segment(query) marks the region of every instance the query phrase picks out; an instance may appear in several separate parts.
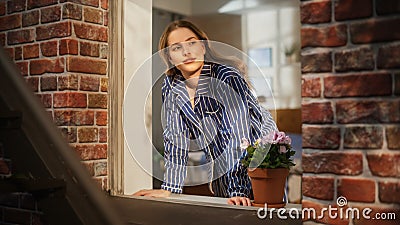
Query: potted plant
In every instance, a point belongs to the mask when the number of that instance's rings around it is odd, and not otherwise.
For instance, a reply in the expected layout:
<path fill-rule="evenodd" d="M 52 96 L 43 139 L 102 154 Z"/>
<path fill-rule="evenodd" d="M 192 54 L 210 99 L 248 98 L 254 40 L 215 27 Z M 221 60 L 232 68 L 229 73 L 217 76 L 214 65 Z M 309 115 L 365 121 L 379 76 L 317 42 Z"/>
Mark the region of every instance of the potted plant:
<path fill-rule="evenodd" d="M 284 47 L 284 52 L 287 65 L 288 64 L 294 63 L 298 61 L 299 55 L 299 48 L 298 44 L 294 43 L 292 45 Z"/>
<path fill-rule="evenodd" d="M 263 207 L 265 203 L 270 207 L 278 208 L 286 206 L 283 200 L 285 184 L 290 168 L 294 165 L 292 157 L 295 153 L 291 146 L 291 139 L 283 132 L 274 131 L 269 134 L 256 141 L 252 146 L 246 138 L 242 138 L 241 148 L 247 151 L 247 154 L 241 163 L 247 168 L 248 174 L 251 180 L 254 198 L 253 205 Z"/>

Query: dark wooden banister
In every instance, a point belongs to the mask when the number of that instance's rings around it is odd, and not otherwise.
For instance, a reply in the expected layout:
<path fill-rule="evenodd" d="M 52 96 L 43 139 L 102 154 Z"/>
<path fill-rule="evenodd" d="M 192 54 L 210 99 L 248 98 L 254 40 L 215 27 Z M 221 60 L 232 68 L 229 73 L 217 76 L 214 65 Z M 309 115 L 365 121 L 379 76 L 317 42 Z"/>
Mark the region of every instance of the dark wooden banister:
<path fill-rule="evenodd" d="M 82 164 L 78 156 L 61 135 L 60 131 L 53 123 L 41 104 L 27 85 L 13 63 L 8 58 L 0 48 L 0 141 L 3 145 L 6 157 L 11 159 L 13 165 L 17 165 L 13 171 L 13 176 L 2 180 L 2 187 L 11 191 L 16 190 L 29 192 L 35 195 L 39 207 L 43 212 L 46 220 L 51 224 L 85 224 L 89 225 L 98 224 L 108 225 L 113 224 L 122 224 L 115 208 L 106 196 L 94 182 L 87 170 Z"/>

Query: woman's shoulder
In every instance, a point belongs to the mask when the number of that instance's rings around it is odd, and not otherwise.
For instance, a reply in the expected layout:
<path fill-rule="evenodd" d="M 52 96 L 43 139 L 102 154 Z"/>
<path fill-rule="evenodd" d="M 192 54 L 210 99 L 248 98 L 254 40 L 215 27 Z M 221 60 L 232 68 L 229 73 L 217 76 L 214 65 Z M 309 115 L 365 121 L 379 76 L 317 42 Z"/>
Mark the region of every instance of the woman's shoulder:
<path fill-rule="evenodd" d="M 228 80 L 234 78 L 241 78 L 242 76 L 239 71 L 235 67 L 228 65 L 213 63 L 211 67 L 211 69 L 215 77 L 216 78 L 220 80 Z"/>
<path fill-rule="evenodd" d="M 173 77 L 168 75 L 167 74 L 164 78 L 163 82 L 162 89 L 163 92 L 168 91 L 170 90 L 172 85 L 173 79 Z"/>

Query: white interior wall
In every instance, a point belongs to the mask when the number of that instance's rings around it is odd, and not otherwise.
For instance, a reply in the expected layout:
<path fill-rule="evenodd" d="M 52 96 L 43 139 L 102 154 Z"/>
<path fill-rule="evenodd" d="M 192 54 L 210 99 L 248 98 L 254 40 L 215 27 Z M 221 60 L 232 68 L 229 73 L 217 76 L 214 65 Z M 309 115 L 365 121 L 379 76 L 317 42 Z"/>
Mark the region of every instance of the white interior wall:
<path fill-rule="evenodd" d="M 192 15 L 192 9 L 193 9 L 192 5 L 193 0 L 153 0 L 152 2 L 153 6 L 159 9 L 162 9 L 171 12 L 183 15 Z"/>

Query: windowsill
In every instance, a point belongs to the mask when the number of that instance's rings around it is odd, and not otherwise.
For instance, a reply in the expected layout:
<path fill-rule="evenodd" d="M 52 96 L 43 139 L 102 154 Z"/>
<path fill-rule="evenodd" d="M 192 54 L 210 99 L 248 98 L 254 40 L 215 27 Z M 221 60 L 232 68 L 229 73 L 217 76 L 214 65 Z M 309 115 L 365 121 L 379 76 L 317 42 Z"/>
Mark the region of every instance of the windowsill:
<path fill-rule="evenodd" d="M 241 206 L 227 205 L 227 198 L 221 198 L 204 196 L 188 195 L 178 195 L 174 194 L 167 198 L 156 198 L 129 196 L 117 196 L 111 197 L 117 209 L 123 217 L 124 221 L 128 221 L 133 224 L 222 224 L 302 224 L 301 216 L 297 219 L 289 219 L 284 220 L 280 219 L 275 214 L 272 218 L 260 219 L 257 215 L 257 211 L 261 208 L 249 206 Z M 301 212 L 301 204 L 286 204 L 287 213 L 292 207 Z"/>
<path fill-rule="evenodd" d="M 204 206 L 219 207 L 237 209 L 250 210 L 254 211 L 259 209 L 259 207 L 247 206 L 241 206 L 229 205 L 227 202 L 227 198 L 213 197 L 207 196 L 193 195 L 177 194 L 173 194 L 169 197 L 161 200 L 162 201 L 172 202 L 185 204 L 198 205 Z M 301 210 L 301 204 L 288 204 L 284 207 L 288 209 L 291 208 L 295 208 Z"/>

